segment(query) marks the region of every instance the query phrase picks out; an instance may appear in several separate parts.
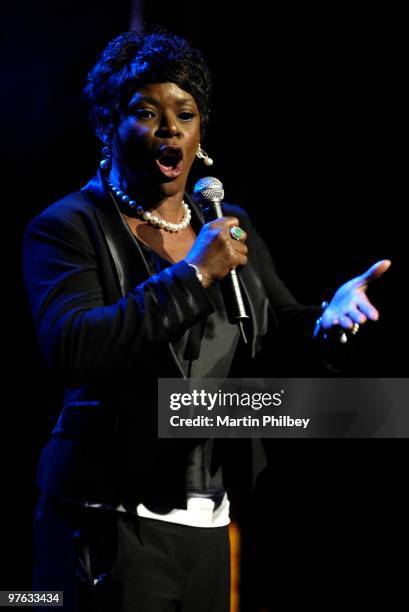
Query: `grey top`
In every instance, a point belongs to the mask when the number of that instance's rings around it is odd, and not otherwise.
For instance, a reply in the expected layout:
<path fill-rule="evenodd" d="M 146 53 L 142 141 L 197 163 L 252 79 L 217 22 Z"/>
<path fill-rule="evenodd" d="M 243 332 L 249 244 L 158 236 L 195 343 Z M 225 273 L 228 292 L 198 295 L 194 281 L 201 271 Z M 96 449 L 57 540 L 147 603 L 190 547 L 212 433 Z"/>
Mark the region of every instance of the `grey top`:
<path fill-rule="evenodd" d="M 239 338 L 239 333 L 237 325 L 229 323 L 225 309 L 221 290 L 217 284 L 208 289 L 210 297 L 215 307 L 215 311 L 203 322 L 186 331 L 180 338 L 172 343 L 174 349 L 187 378 L 224 378 L 228 376 Z M 144 251 L 151 274 L 157 273 L 170 266 L 171 262 L 161 257 L 143 243 L 138 241 Z"/>
<path fill-rule="evenodd" d="M 207 317 L 206 321 L 199 323 L 187 331 L 177 340 L 172 343 L 174 349 L 186 376 L 190 378 L 224 378 L 228 376 L 239 339 L 239 331 L 237 326 L 228 322 L 221 290 L 217 284 L 207 290 L 215 307 L 215 311 Z M 186 475 L 186 489 L 188 493 L 216 494 L 223 491 L 223 482 L 221 466 L 217 456 L 217 451 L 213 438 L 198 444 L 192 452 L 189 457 Z M 157 273 L 170 266 L 171 262 L 159 256 L 151 249 L 139 241 L 144 251 L 151 274 Z"/>

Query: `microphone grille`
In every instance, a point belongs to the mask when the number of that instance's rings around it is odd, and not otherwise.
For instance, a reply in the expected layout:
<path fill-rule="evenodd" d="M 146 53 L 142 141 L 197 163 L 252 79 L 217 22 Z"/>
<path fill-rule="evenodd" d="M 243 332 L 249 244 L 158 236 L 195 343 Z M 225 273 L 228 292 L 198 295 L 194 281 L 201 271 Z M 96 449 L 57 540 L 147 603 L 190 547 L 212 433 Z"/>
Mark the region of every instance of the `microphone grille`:
<path fill-rule="evenodd" d="M 224 190 L 223 185 L 220 180 L 214 177 L 203 177 L 197 181 L 194 187 L 193 194 L 193 198 L 195 202 L 199 204 L 204 203 L 210 201 L 222 201 L 224 197 Z"/>

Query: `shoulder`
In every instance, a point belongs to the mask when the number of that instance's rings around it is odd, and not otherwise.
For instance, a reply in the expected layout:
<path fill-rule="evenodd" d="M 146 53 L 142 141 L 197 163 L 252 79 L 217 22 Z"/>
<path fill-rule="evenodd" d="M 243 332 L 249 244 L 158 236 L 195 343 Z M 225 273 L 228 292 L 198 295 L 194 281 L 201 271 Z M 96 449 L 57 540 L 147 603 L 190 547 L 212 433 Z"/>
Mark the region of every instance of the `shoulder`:
<path fill-rule="evenodd" d="M 82 191 L 77 191 L 66 196 L 49 206 L 38 215 L 30 222 L 25 231 L 22 244 L 24 259 L 49 255 L 54 258 L 56 251 L 67 254 L 76 255 L 80 254 L 94 257 L 95 253 L 96 235 L 98 225 L 93 205 Z"/>
<path fill-rule="evenodd" d="M 86 227 L 88 223 L 94 216 L 94 210 L 92 205 L 86 197 L 82 190 L 80 190 L 67 195 L 46 208 L 39 214 L 31 220 L 26 230 L 26 236 L 41 230 L 48 231 L 76 231 L 80 233 L 86 231 Z"/>

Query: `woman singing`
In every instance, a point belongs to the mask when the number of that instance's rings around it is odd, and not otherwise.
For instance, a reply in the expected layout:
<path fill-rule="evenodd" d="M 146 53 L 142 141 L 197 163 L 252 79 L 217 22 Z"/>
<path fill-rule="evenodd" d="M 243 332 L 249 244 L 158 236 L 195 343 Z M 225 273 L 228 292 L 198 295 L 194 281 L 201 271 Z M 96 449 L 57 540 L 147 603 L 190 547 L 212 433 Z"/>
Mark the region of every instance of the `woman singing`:
<path fill-rule="evenodd" d="M 213 163 L 201 146 L 209 117 L 210 76 L 201 54 L 183 39 L 161 30 L 145 34 L 127 32 L 110 42 L 88 77 L 85 93 L 95 131 L 104 146 L 99 172 L 86 186 L 49 207 L 29 224 L 24 243 L 24 277 L 40 344 L 49 366 L 66 384 L 62 413 L 40 458 L 37 481 L 41 494 L 35 513 L 35 557 L 33 589 L 64 591 L 64 611 L 88 610 L 117 612 L 150 611 L 216 612 L 229 610 L 228 477 L 235 460 L 220 441 L 157 439 L 157 381 L 159 377 L 228 377 L 255 357 L 270 326 L 296 324 L 310 337 L 322 309 L 299 305 L 278 277 L 268 250 L 243 209 L 224 204 L 224 217 L 207 223 L 185 187 L 193 164 Z M 384 273 L 391 263 L 382 261 L 364 275 L 342 286 L 323 313 L 317 331 L 337 326 L 346 333 L 379 316 L 365 294 L 368 282 Z M 248 343 L 244 344 L 237 326 L 228 321 L 219 282 L 237 268 L 249 318 L 246 329 Z"/>

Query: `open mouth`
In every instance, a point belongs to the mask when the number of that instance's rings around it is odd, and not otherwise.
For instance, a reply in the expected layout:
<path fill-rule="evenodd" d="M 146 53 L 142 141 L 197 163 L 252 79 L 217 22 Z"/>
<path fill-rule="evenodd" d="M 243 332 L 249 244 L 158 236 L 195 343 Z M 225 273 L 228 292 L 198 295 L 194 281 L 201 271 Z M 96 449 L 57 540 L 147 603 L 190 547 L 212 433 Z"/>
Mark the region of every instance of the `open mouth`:
<path fill-rule="evenodd" d="M 162 145 L 160 148 L 158 157 L 156 159 L 157 166 L 161 173 L 167 177 L 174 178 L 179 176 L 183 170 L 183 151 L 180 147 L 172 145 Z"/>

